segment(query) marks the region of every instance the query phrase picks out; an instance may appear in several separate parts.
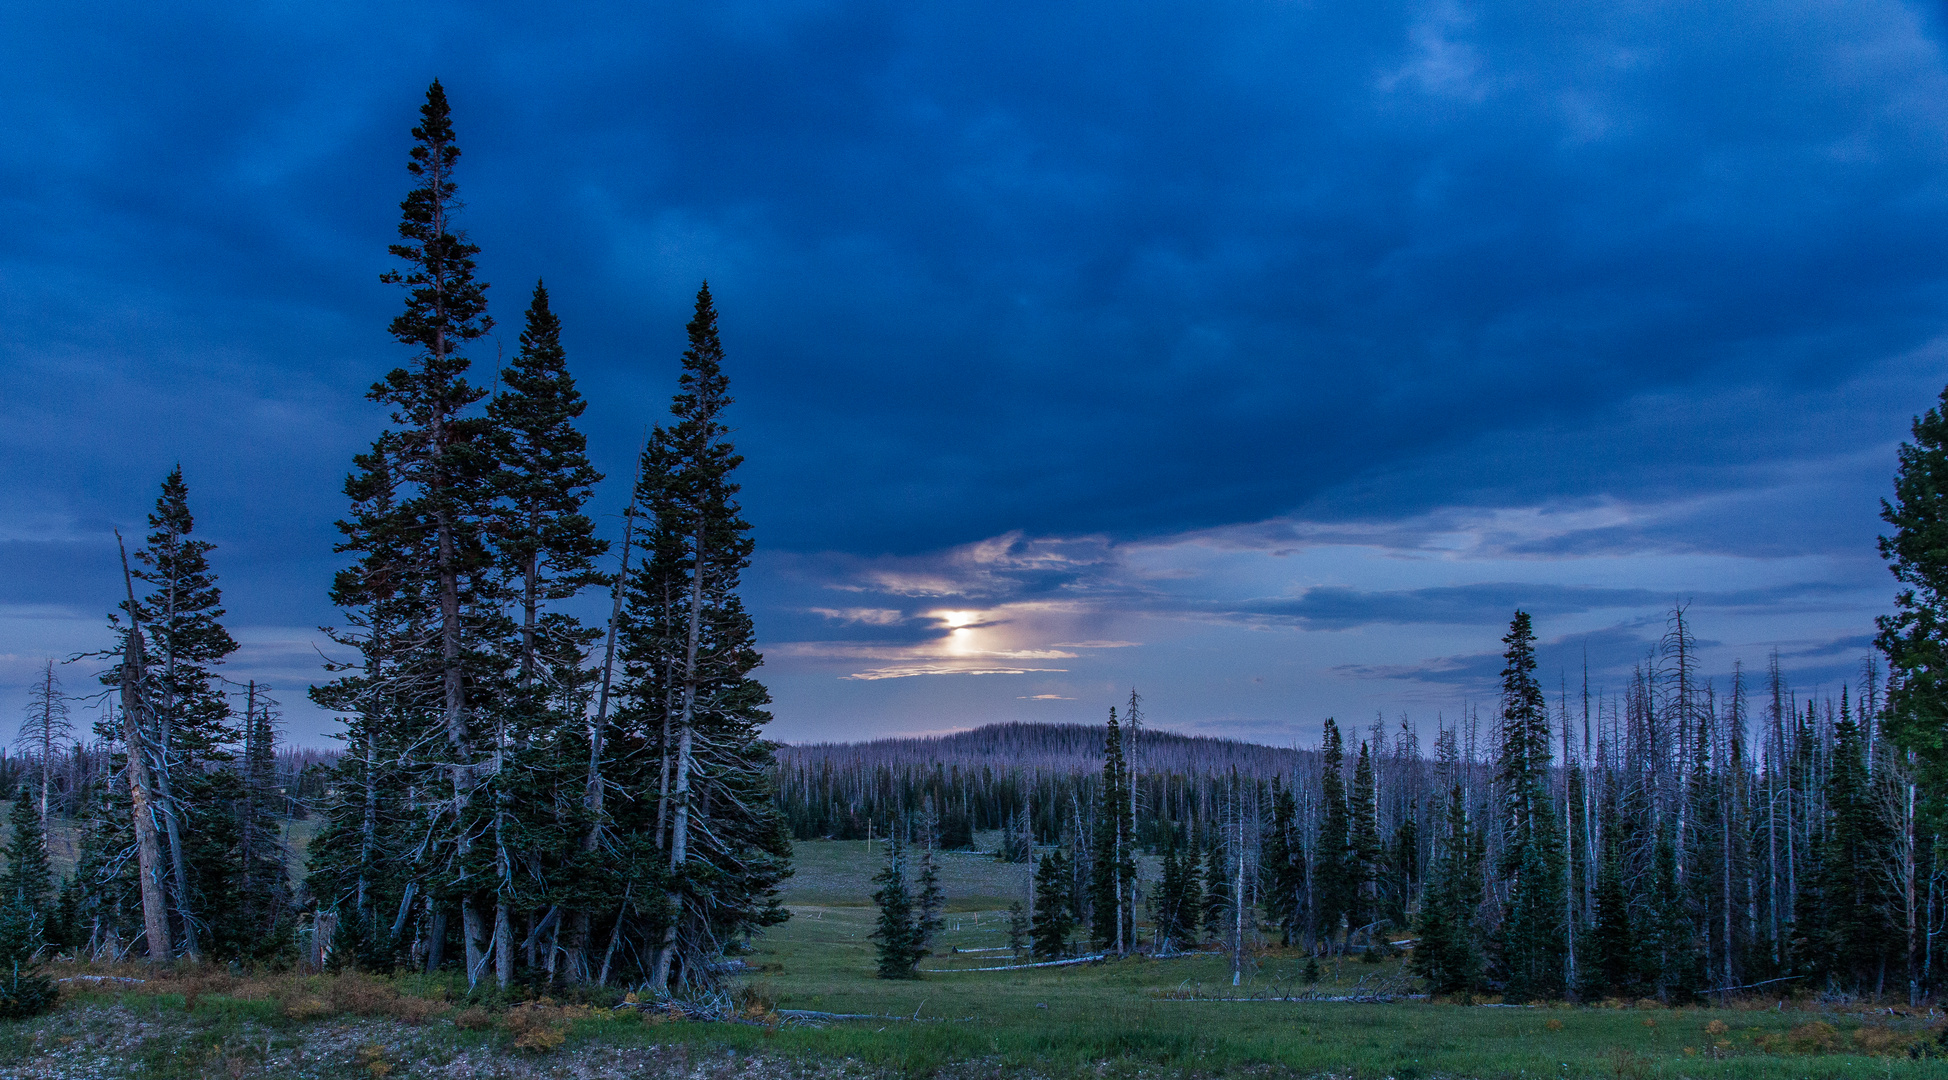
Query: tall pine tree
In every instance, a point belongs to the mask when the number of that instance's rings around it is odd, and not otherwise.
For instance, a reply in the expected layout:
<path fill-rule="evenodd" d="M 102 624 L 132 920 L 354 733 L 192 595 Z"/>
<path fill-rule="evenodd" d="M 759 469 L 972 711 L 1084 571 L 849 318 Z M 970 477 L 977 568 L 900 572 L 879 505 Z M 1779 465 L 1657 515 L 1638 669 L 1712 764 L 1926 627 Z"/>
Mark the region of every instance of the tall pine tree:
<path fill-rule="evenodd" d="M 670 424 L 656 427 L 643 460 L 636 502 L 650 514 L 645 561 L 631 576 L 621 638 L 626 665 L 619 739 L 640 745 L 655 770 L 637 779 L 638 805 L 648 812 L 639 829 L 652 838 L 655 872 L 661 875 L 660 904 L 652 912 L 650 986 L 657 991 L 707 979 L 707 961 L 729 942 L 785 919 L 777 888 L 789 871 L 789 842 L 771 783 L 772 746 L 760 737 L 770 695 L 750 673 L 760 664 L 752 623 L 736 590 L 754 547 L 731 478 L 742 459 L 730 442 L 724 414 L 731 403 L 713 299 L 706 284 L 698 293 Z"/>
<path fill-rule="evenodd" d="M 1535 675 L 1534 635 L 1529 614 L 1517 610 L 1506 635 L 1496 780 L 1500 791 L 1504 843 L 1500 868 L 1509 896 L 1499 936 L 1499 973 L 1509 996 L 1517 1000 L 1558 997 L 1564 992 L 1566 955 L 1562 852 L 1554 815 L 1550 781 L 1551 731 L 1544 695 Z"/>

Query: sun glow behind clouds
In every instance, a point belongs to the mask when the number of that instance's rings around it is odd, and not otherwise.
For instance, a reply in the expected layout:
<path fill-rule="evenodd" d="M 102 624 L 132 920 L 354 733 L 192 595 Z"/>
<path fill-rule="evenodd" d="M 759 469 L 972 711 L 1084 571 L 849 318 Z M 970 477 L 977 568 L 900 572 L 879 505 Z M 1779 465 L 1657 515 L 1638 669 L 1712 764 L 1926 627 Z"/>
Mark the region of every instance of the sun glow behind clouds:
<path fill-rule="evenodd" d="M 1694 630 L 1713 639 L 1703 658 L 1716 676 L 1742 658 L 1749 670 L 1776 644 L 1827 650 L 1788 672 L 1795 684 L 1816 685 L 1853 666 L 1884 591 L 1870 548 L 1759 554 L 1695 544 L 1692 521 L 1726 514 L 1736 496 L 1686 494 L 1657 504 L 1588 498 L 1503 507 L 1446 507 L 1412 519 L 1316 521 L 1295 517 L 1118 543 L 1098 537 L 1004 537 L 932 554 L 833 566 L 818 588 L 869 596 L 889 570 L 961 589 L 946 606 L 921 601 L 885 624 L 905 628 L 871 640 L 797 641 L 768 649 L 794 677 L 860 687 L 842 695 L 908 727 L 915 702 L 948 700 L 942 721 L 961 726 L 1005 719 L 1081 719 L 1065 703 L 1113 701 L 1139 685 L 1160 722 L 1214 731 L 1249 731 L 1255 723 L 1312 731 L 1320 716 L 1408 712 L 1415 723 L 1493 693 L 1500 633 L 1517 605 L 1535 614 L 1548 664 L 1580 666 L 1587 649 L 1596 687 L 1614 689 L 1660 634 L 1672 599 L 1689 600 Z M 923 675 L 1012 675 L 920 690 Z M 894 611 L 906 597 L 882 591 L 877 611 Z"/>

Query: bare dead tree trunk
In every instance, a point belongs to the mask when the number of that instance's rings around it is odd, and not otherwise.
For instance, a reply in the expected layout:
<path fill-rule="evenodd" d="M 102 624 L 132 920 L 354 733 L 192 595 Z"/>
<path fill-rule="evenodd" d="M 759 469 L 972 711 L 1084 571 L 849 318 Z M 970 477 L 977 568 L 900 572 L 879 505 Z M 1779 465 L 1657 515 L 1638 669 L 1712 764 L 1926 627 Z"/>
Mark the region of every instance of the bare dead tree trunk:
<path fill-rule="evenodd" d="M 357 884 L 356 907 L 362 920 L 366 917 L 369 901 L 371 867 L 376 839 L 378 804 L 375 774 L 377 766 L 376 738 L 368 723 L 364 736 L 363 789 L 363 809 L 360 838 L 360 860 Z M 375 663 L 372 670 L 378 671 Z"/>
<path fill-rule="evenodd" d="M 590 817 L 590 825 L 583 838 L 583 852 L 592 854 L 600 848 L 603 832 L 602 820 L 605 807 L 605 786 L 602 769 L 606 729 L 619 627 L 625 601 L 636 505 L 635 492 L 641 478 L 641 456 L 639 452 L 635 479 L 631 485 L 632 500 L 625 512 L 625 524 L 619 569 L 613 593 L 596 714 L 590 730 L 590 745 L 584 803 Z M 588 952 L 591 934 L 591 913 L 585 908 L 577 908 L 568 915 L 569 930 L 565 961 L 569 980 L 578 983 L 589 979 Z M 604 958 L 604 982 L 608 960 Z"/>
<path fill-rule="evenodd" d="M 160 810 L 167 835 L 176 910 L 181 923 L 185 955 L 192 961 L 201 961 L 200 950 L 189 895 L 189 884 L 179 822 L 180 809 L 173 793 L 170 775 L 172 750 L 177 658 L 173 630 L 163 637 L 166 650 L 161 709 L 157 711 L 157 738 L 152 768 L 157 806 Z M 177 612 L 176 582 L 172 576 L 166 587 L 165 622 L 172 626 Z"/>
<path fill-rule="evenodd" d="M 683 891 L 680 878 L 687 860 L 691 805 L 690 792 L 694 744 L 694 725 L 698 684 L 698 663 L 706 557 L 704 522 L 700 518 L 695 537 L 695 563 L 692 576 L 682 690 L 682 708 L 679 719 L 678 746 L 672 795 L 673 822 L 671 827 L 669 868 L 673 885 L 666 893 L 669 921 L 657 950 L 649 983 L 657 992 L 667 992 L 670 963 L 678 937 L 678 925 L 683 915 Z"/>
<path fill-rule="evenodd" d="M 170 958 L 171 944 L 164 896 L 160 880 L 161 858 L 153 809 L 143 719 L 147 709 L 142 685 L 146 677 L 144 661 L 145 648 L 124 546 L 121 553 L 130 622 L 120 678 L 128 777 L 130 785 L 133 827 L 137 840 L 137 858 L 148 958 L 153 962 L 162 962 Z M 117 532 L 118 546 L 123 543 Z"/>

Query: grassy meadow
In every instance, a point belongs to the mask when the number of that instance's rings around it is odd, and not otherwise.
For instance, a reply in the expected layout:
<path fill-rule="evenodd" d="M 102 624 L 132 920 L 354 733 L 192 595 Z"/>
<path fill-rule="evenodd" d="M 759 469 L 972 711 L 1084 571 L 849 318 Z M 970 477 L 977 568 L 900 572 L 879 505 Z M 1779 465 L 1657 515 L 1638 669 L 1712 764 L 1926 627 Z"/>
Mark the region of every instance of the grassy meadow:
<path fill-rule="evenodd" d="M 699 1023 L 608 1003 L 475 1004 L 453 979 L 300 976 L 52 966 L 67 982 L 64 1006 L 51 1016 L 0 1027 L 0 1077 L 78 1076 L 589 1076 L 1197 1076 L 1750 1078 L 1948 1077 L 1936 1018 L 1807 1001 L 1751 1000 L 1732 1008 L 1667 1009 L 1643 1003 L 1529 1008 L 1402 1001 L 1386 1004 L 1276 999 L 1301 994 L 1351 994 L 1404 980 L 1399 961 L 1328 963 L 1317 986 L 1302 982 L 1303 956 L 1274 949 L 1256 953 L 1234 989 L 1228 958 L 1213 953 L 1008 971 L 977 970 L 1011 964 L 1004 909 L 1025 895 L 1028 868 L 966 853 L 942 856 L 949 928 L 917 981 L 874 979 L 869 878 L 880 860 L 864 843 L 802 843 L 787 898 L 794 918 L 759 941 L 736 985 L 745 1023 Z M 866 1016 L 806 1024 L 792 1010 Z"/>

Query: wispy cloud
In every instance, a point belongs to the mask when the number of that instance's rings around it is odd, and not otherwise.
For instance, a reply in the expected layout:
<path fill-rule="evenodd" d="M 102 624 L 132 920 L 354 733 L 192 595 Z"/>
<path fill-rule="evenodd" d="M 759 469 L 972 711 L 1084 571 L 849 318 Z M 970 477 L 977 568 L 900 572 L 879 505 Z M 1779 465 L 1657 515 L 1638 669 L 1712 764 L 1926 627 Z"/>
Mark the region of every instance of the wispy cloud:
<path fill-rule="evenodd" d="M 839 609 L 820 607 L 806 609 L 812 613 L 843 624 L 859 624 L 877 626 L 890 626 L 899 624 L 905 620 L 905 615 L 900 610 L 884 608 L 863 608 L 859 607 Z"/>
<path fill-rule="evenodd" d="M 1060 673 L 1068 670 L 1060 668 L 998 667 L 948 665 L 917 665 L 909 666 L 878 668 L 846 675 L 844 679 L 856 681 L 875 681 L 933 675 L 1022 675 L 1034 673 Z"/>

